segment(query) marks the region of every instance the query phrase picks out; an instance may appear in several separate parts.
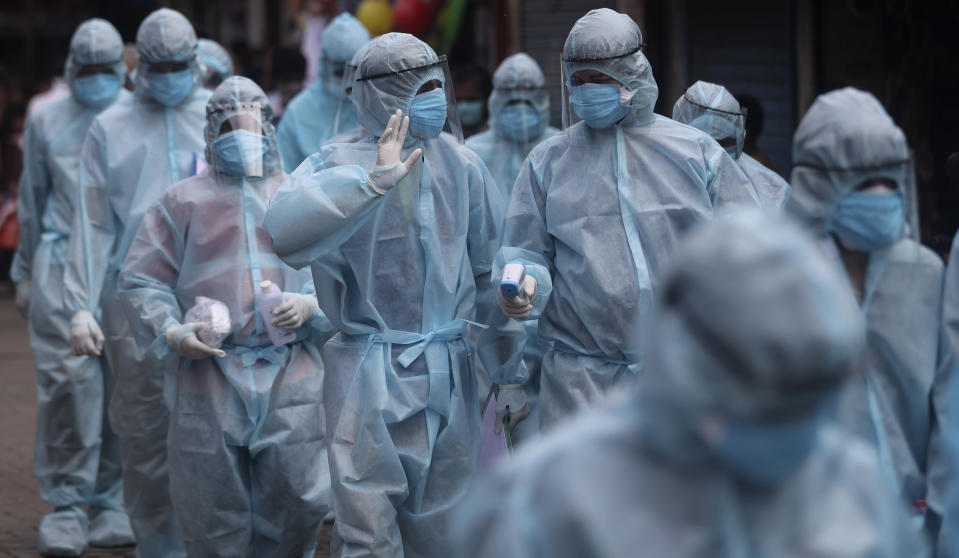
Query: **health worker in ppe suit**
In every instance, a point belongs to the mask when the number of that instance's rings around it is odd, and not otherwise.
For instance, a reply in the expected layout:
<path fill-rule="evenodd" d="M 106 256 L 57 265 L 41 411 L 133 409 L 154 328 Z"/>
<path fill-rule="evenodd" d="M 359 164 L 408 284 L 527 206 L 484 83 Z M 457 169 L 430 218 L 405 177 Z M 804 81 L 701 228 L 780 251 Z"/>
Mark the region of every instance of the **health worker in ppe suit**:
<path fill-rule="evenodd" d="M 357 19 L 348 13 L 342 13 L 334 19 L 324 31 L 321 39 L 322 53 L 319 79 L 291 100 L 284 112 L 277 130 L 277 138 L 286 171 L 291 172 L 332 137 L 354 129 L 358 126 L 353 107 L 346 92 L 344 72 L 354 54 L 371 39 L 368 31 Z"/>
<path fill-rule="evenodd" d="M 648 60 L 642 53 L 642 34 L 630 17 L 607 9 L 592 10 L 574 24 L 563 49 L 565 85 L 578 121 L 561 134 L 545 140 L 529 153 L 514 187 L 505 223 L 503 245 L 495 261 L 493 279 L 498 283 L 505 263 L 517 260 L 527 267 L 520 297 L 498 298 L 505 314 L 518 319 L 539 319 L 538 338 L 544 349 L 537 406 L 543 432 L 579 408 L 589 405 L 617 385 L 630 382 L 642 368 L 642 350 L 631 346 L 637 329 L 652 309 L 652 298 L 663 268 L 682 230 L 732 206 L 757 206 L 751 185 L 726 152 L 704 133 L 652 113 L 658 92 Z"/>
<path fill-rule="evenodd" d="M 133 330 L 141 352 L 162 360 L 179 361 L 168 443 L 170 479 L 173 502 L 189 556 L 297 557 L 314 547 L 322 519 L 329 509 L 329 473 L 325 449 L 322 401 L 323 368 L 318 345 L 311 340 L 330 328 L 319 310 L 308 270 L 294 271 L 279 260 L 261 223 L 269 200 L 284 178 L 272 123 L 272 109 L 264 92 L 248 78 L 230 77 L 215 90 L 207 106 L 206 157 L 213 168 L 173 185 L 145 212 L 119 277 L 120 296 L 133 322 Z M 200 296 L 216 299 L 229 308 L 230 332 L 219 349 L 202 342 L 203 322 L 186 322 L 184 314 Z M 276 346 L 271 342 L 260 304 L 253 296 L 265 279 L 285 291 L 284 304 L 274 311 L 270 324 L 298 332 L 294 343 Z"/>
<path fill-rule="evenodd" d="M 70 237 L 70 256 L 65 277 L 66 305 L 75 313 L 71 321 L 70 342 L 75 354 L 99 354 L 104 347 L 104 330 L 107 334 L 106 350 L 116 381 L 109 408 L 111 424 L 122 441 L 125 508 L 132 522 L 140 556 L 184 556 L 182 540 L 171 509 L 166 461 L 166 438 L 169 415 L 164 390 L 165 377 L 174 371 L 170 361 L 161 361 L 139 350 L 116 295 L 116 278 L 143 213 L 171 184 L 193 175 L 202 163 L 204 144 L 202 132 L 209 91 L 201 87 L 202 71 L 196 57 L 197 40 L 190 22 L 178 12 L 164 8 L 151 13 L 139 26 L 137 37 L 138 58 L 135 95 L 118 101 L 95 119 L 83 146 L 78 204 Z"/>
<path fill-rule="evenodd" d="M 501 190 L 505 199 L 509 199 L 514 184 L 524 161 L 531 150 L 542 141 L 560 132 L 549 125 L 549 97 L 543 72 L 535 61 L 524 52 L 505 58 L 493 75 L 493 91 L 488 104 L 490 116 L 489 129 L 467 139 L 466 145 L 483 159 Z M 538 325 L 536 320 L 528 320 L 523 323 L 527 336 L 524 358 L 530 379 L 525 387 L 532 416 L 523 422 L 517 438 L 525 441 L 535 435 L 536 426 L 535 403 L 537 397 L 542 349 L 537 342 L 536 335 Z M 487 395 L 481 390 L 481 397 Z"/>
<path fill-rule="evenodd" d="M 813 557 L 876 557 L 925 556 L 923 545 L 883 478 L 867 444 L 837 427 L 832 418 L 838 393 L 854 372 L 864 339 L 863 322 L 840 271 L 821 255 L 814 241 L 755 210 L 701 226 L 681 245 L 660 290 L 653 326 L 647 333 L 646 369 L 635 393 L 619 394 L 609 406 L 592 410 L 520 452 L 470 495 L 456 524 L 464 557 L 669 557 L 684 558 L 768 556 Z"/>
<path fill-rule="evenodd" d="M 17 284 L 17 304 L 28 320 L 31 344 L 38 372 L 38 417 L 33 465 L 38 478 L 41 498 L 56 509 L 40 523 L 38 548 L 42 555 L 79 556 L 86 546 L 117 546 L 133 544 L 133 533 L 122 507 L 120 445 L 106 418 L 106 407 L 113 381 L 102 359 L 92 356 L 74 356 L 69 347 L 70 311 L 63 298 L 63 278 L 72 220 L 76 209 L 77 183 L 82 145 L 92 120 L 114 101 L 130 96 L 122 87 L 125 71 L 122 55 L 123 45 L 120 35 L 108 21 L 93 18 L 80 25 L 72 36 L 65 74 L 71 96 L 52 103 L 30 119 L 24 138 L 24 165 L 19 185 L 18 213 L 21 235 L 10 275 Z"/>
<path fill-rule="evenodd" d="M 549 126 L 549 97 L 543 72 L 535 61 L 525 53 L 518 53 L 507 58 L 500 64 L 493 76 L 493 91 L 489 101 L 490 129 L 468 138 L 465 144 L 482 158 L 507 199 L 524 161 L 531 150 L 542 141 L 557 134 L 559 130 Z"/>
<path fill-rule="evenodd" d="M 203 78 L 203 86 L 212 91 L 224 80 L 233 75 L 234 71 L 234 66 L 232 58 L 225 48 L 215 41 L 208 39 L 198 39 L 198 59 L 201 65 L 206 69 Z"/>
<path fill-rule="evenodd" d="M 736 162 L 750 180 L 764 210 L 774 213 L 779 213 L 785 204 L 790 187 L 782 177 L 743 152 L 745 137 L 745 119 L 749 117 L 733 95 L 723 86 L 697 80 L 674 104 L 672 118 L 682 123 L 690 125 L 708 134 L 719 143 Z"/>
<path fill-rule="evenodd" d="M 358 67 L 351 97 L 362 127 L 381 133 L 355 143 L 326 145 L 296 168 L 270 203 L 265 223 L 278 254 L 295 269 L 311 265 L 320 307 L 339 332 L 322 348 L 326 374 L 324 401 L 336 521 L 333 536 L 333 556 L 455 556 L 461 549 L 452 546 L 448 531 L 449 513 L 465 494 L 478 461 L 480 424 L 472 345 L 465 336 L 479 296 L 494 301 L 489 275 L 503 219 L 504 201 L 481 159 L 454 139 L 459 127 L 445 64 L 428 45 L 408 34 L 390 33 L 374 39 Z M 496 382 L 519 383 L 521 379 L 505 375 L 526 373 L 520 367 L 486 367 Z M 522 359 L 517 350 L 511 363 Z"/>
<path fill-rule="evenodd" d="M 929 511 L 926 529 L 935 537 L 941 512 L 942 487 L 934 482 L 936 469 L 944 466 L 940 436 L 934 426 L 946 411 L 938 402 L 945 391 L 946 377 L 937 374 L 939 366 L 943 273 L 943 263 L 933 252 L 907 237 L 905 190 L 909 180 L 909 153 L 904 135 L 873 95 L 849 87 L 819 96 L 807 112 L 794 135 L 792 189 L 785 210 L 822 238 L 823 249 L 841 262 L 864 315 L 867 337 L 866 372 L 851 383 L 842 402 L 846 427 L 872 442 L 888 485 L 896 490 L 920 526 Z"/>

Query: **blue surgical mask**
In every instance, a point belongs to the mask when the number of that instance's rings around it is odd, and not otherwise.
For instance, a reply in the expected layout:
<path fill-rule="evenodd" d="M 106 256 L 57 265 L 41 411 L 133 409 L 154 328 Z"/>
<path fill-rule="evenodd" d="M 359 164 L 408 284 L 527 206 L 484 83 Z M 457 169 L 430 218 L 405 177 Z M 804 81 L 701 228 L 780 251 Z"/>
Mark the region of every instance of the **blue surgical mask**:
<path fill-rule="evenodd" d="M 447 118 L 447 104 L 445 92 L 441 87 L 425 93 L 416 95 L 413 100 L 410 112 L 410 131 L 415 136 L 426 139 L 434 138 L 440 135 Z"/>
<path fill-rule="evenodd" d="M 92 75 L 76 78 L 73 85 L 73 92 L 76 100 L 85 106 L 96 109 L 104 108 L 115 100 L 122 85 L 122 81 L 114 73 L 100 73 Z"/>
<path fill-rule="evenodd" d="M 542 131 L 541 126 L 541 118 L 539 112 L 527 103 L 517 103 L 505 107 L 500 111 L 497 121 L 497 128 L 509 139 L 516 142 L 526 143 L 539 137 Z"/>
<path fill-rule="evenodd" d="M 865 252 L 871 252 L 884 249 L 892 245 L 902 237 L 905 219 L 904 197 L 901 191 L 888 194 L 883 194 L 864 192 L 854 192 L 846 197 L 840 202 L 837 214 L 831 226 L 831 230 L 839 239 L 844 246 L 850 249 Z"/>
<path fill-rule="evenodd" d="M 457 101 L 457 111 L 460 118 L 460 122 L 465 126 L 470 127 L 478 126 L 482 123 L 485 103 L 481 100 L 464 100 L 462 101 Z"/>
<path fill-rule="evenodd" d="M 146 76 L 147 84 L 147 90 L 151 97 L 167 107 L 172 107 L 179 104 L 193 91 L 195 84 L 195 77 L 194 70 L 188 69 L 182 71 L 170 73 L 158 73 L 148 72 Z"/>
<path fill-rule="evenodd" d="M 571 87 L 571 103 L 576 114 L 585 121 L 588 126 L 595 129 L 600 129 L 612 126 L 624 118 L 630 112 L 630 107 L 621 105 L 621 87 L 614 84 L 586 84 Z"/>
<path fill-rule="evenodd" d="M 812 415 L 795 421 L 777 424 L 758 423 L 732 420 L 726 423 L 718 441 L 714 444 L 713 451 L 729 472 L 742 481 L 757 487 L 771 487 L 787 478 L 801 466 L 807 456 L 814 450 L 822 423 L 822 412 L 817 412 Z"/>
<path fill-rule="evenodd" d="M 216 139 L 213 144 L 216 158 L 216 166 L 218 171 L 233 176 L 263 176 L 263 159 L 269 148 L 268 140 L 265 136 L 244 130 L 237 130 L 223 135 Z"/>

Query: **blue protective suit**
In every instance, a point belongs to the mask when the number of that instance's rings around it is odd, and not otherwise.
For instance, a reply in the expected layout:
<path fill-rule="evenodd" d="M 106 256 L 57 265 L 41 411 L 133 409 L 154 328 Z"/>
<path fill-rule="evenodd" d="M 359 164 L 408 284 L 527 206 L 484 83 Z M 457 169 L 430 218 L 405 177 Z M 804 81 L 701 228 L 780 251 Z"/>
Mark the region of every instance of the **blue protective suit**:
<path fill-rule="evenodd" d="M 33 466 L 39 482 L 41 499 L 55 508 L 89 506 L 93 516 L 103 509 L 122 510 L 120 446 L 106 419 L 106 407 L 114 380 L 103 358 L 72 355 L 69 343 L 69 322 L 73 312 L 64 302 L 63 281 L 71 224 L 76 208 L 81 148 L 92 120 L 106 107 L 89 107 L 75 93 L 55 102 L 31 118 L 24 135 L 24 164 L 18 192 L 19 244 L 11 270 L 12 280 L 33 285 L 28 314 L 30 341 L 38 372 L 38 411 Z M 120 86 L 126 70 L 122 58 L 123 43 L 119 33 L 108 21 L 93 18 L 78 26 L 71 40 L 65 78 L 71 89 L 75 88 L 78 72 L 86 65 L 108 65 Z M 119 528 L 125 532 L 125 543 L 133 542 L 129 524 L 124 518 Z M 115 99 L 128 100 L 129 94 L 120 88 Z M 46 542 L 41 541 L 41 551 L 51 551 Z M 88 543 L 85 536 L 77 545 L 81 549 Z M 40 539 L 49 538 L 41 526 Z"/>
<path fill-rule="evenodd" d="M 485 166 L 473 152 L 455 143 L 447 133 L 425 142 L 410 134 L 402 158 L 418 147 L 424 149 L 421 161 L 385 196 L 367 186 L 367 173 L 373 169 L 378 151 L 375 137 L 348 144 L 327 144 L 295 170 L 272 201 L 264 224 L 280 257 L 295 268 L 311 265 L 320 307 L 340 332 L 323 346 L 323 359 L 327 372 L 324 399 L 336 522 L 333 537 L 333 556 L 453 556 L 460 550 L 452 546 L 447 525 L 449 513 L 466 492 L 478 460 L 480 419 L 471 345 L 464 336 L 479 296 L 494 300 L 488 277 L 500 236 L 504 202 Z M 396 108 L 408 113 L 419 86 L 431 80 L 445 81 L 434 50 L 411 35 L 392 33 L 374 39 L 358 68 L 352 98 L 362 127 L 381 131 Z M 495 381 L 522 383 L 522 379 L 507 375 L 525 373 L 525 368 L 499 368 L 486 364 Z"/>
<path fill-rule="evenodd" d="M 466 145 L 482 159 L 493 176 L 503 195 L 508 200 L 523 163 L 531 150 L 541 142 L 560 132 L 549 125 L 549 97 L 544 74 L 536 62 L 525 53 L 519 53 L 505 59 L 493 74 L 493 90 L 488 103 L 490 117 L 488 130 L 467 138 Z M 524 359 L 530 379 L 525 387 L 532 415 L 519 425 L 518 439 L 526 440 L 534 436 L 537 429 L 536 404 L 539 388 L 539 372 L 543 351 L 537 340 L 537 320 L 526 320 L 523 325 L 527 335 Z M 539 126 L 528 131 L 528 137 L 523 141 L 518 141 L 505 133 L 500 124 L 500 120 L 504 107 L 522 102 L 533 108 L 539 116 Z M 485 398 L 487 394 L 481 389 L 480 396 Z"/>
<path fill-rule="evenodd" d="M 928 482 L 927 473 L 940 465 L 941 449 L 931 418 L 944 412 L 935 402 L 945 390 L 946 377 L 937 373 L 940 356 L 940 313 L 942 306 L 943 263 L 932 251 L 905 237 L 887 248 L 869 253 L 863 292 L 856 293 L 865 316 L 868 345 L 863 374 L 853 380 L 843 400 L 845 426 L 872 442 L 887 483 L 896 489 L 921 526 L 927 503 L 931 514 L 927 527 L 934 537 L 937 529 L 942 487 Z M 821 95 L 805 115 L 794 135 L 792 189 L 786 211 L 823 237 L 824 247 L 838 259 L 838 246 L 829 235 L 841 201 L 863 183 L 880 178 L 902 190 L 907 182 L 909 152 L 904 135 L 872 94 L 848 88 Z"/>
<path fill-rule="evenodd" d="M 654 326 L 646 339 L 648 366 L 635 394 L 621 394 L 611 406 L 589 411 L 518 453 L 472 492 L 456 525 L 463 557 L 658 557 L 695 558 L 765 556 L 816 557 L 873 557 L 926 556 L 923 546 L 885 482 L 867 445 L 832 425 L 828 411 L 844 381 L 851 376 L 863 343 L 862 321 L 842 277 L 810 239 L 756 213 L 700 227 L 678 251 L 673 272 L 665 280 Z M 749 452 L 746 469 L 727 459 L 722 449 L 737 434 Z M 763 436 L 764 429 L 790 432 L 796 426 L 812 435 L 783 446 L 780 436 Z M 782 463 L 776 450 L 788 451 L 792 459 Z"/>
<path fill-rule="evenodd" d="M 658 92 L 649 62 L 639 49 L 643 36 L 630 17 L 605 9 L 590 11 L 573 26 L 564 49 L 564 58 L 587 60 L 567 63 L 567 73 L 592 68 L 611 76 L 633 92 L 629 113 L 616 125 L 596 130 L 580 121 L 530 151 L 514 187 L 505 223 L 503 244 L 494 264 L 493 278 L 497 283 L 506 261 L 521 260 L 539 285 L 530 319 L 539 318 L 539 339 L 544 348 L 538 403 L 541 429 L 546 430 L 579 407 L 587 406 L 613 387 L 632 378 L 642 369 L 642 351 L 631 345 L 638 327 L 652 308 L 652 298 L 663 268 L 680 234 L 688 227 L 732 206 L 757 205 L 750 184 L 729 156 L 712 139 L 697 130 L 652 113 Z"/>
<path fill-rule="evenodd" d="M 201 71 L 196 59 L 196 36 L 188 20 L 174 10 L 160 9 L 150 14 L 140 25 L 137 35 L 138 60 L 135 95 L 121 99 L 94 120 L 84 144 L 80 172 L 79 206 L 72 222 L 64 294 L 69 311 L 89 310 L 102 319 L 107 355 L 117 381 L 110 404 L 110 420 L 123 445 L 125 507 L 131 519 L 138 544 L 139 556 L 184 556 L 181 537 L 171 509 L 166 462 L 166 437 L 169 415 L 164 390 L 165 377 L 172 372 L 175 362 L 159 360 L 139 350 L 116 295 L 116 277 L 144 212 L 171 184 L 193 175 L 204 150 L 202 131 L 209 91 L 200 87 Z M 194 88 L 178 106 L 165 107 L 150 95 L 146 76 L 152 63 L 168 61 L 185 61 L 194 75 Z"/>
<path fill-rule="evenodd" d="M 357 122 L 355 114 L 344 87 L 344 70 L 356 52 L 371 39 L 368 31 L 357 19 L 348 13 L 343 13 L 335 18 L 322 33 L 322 55 L 319 79 L 294 97 L 287 106 L 277 129 L 277 137 L 286 172 L 291 172 L 310 155 L 314 153 L 331 138 L 357 127 Z"/>
<path fill-rule="evenodd" d="M 208 39 L 198 39 L 198 59 L 205 69 L 204 82 L 204 86 L 211 90 L 215 89 L 222 81 L 234 74 L 234 66 L 232 58 L 225 48 L 215 41 Z"/>
<path fill-rule="evenodd" d="M 230 77 L 217 88 L 207 106 L 207 157 L 214 169 L 171 186 L 144 214 L 119 277 L 120 296 L 129 315 L 139 350 L 158 359 L 179 361 L 168 443 L 173 502 L 190 556 L 300 556 L 314 545 L 324 515 L 329 511 L 329 474 L 325 449 L 322 398 L 323 369 L 318 344 L 313 342 L 330 324 L 321 314 L 298 330 L 298 340 L 292 344 L 273 347 L 253 295 L 262 280 L 269 280 L 285 291 L 313 293 L 308 270 L 295 271 L 280 262 L 262 225 L 267 203 L 284 178 L 276 145 L 271 106 L 259 86 L 244 77 Z M 166 329 L 179 324 L 197 296 L 207 296 L 226 303 L 233 327 L 223 346 L 226 357 L 191 360 L 179 357 L 166 343 Z M 212 146 L 225 120 L 242 114 L 258 121 L 270 147 L 263 160 L 263 177 L 232 176 L 218 170 Z"/>
<path fill-rule="evenodd" d="M 745 133 L 745 120 L 749 116 L 742 111 L 739 103 L 725 87 L 707 82 L 697 81 L 674 104 L 672 115 L 673 119 L 695 127 L 705 132 L 719 142 L 728 141 L 727 151 L 737 162 L 752 184 L 763 209 L 773 213 L 779 213 L 785 204 L 790 188 L 789 184 L 780 176 L 743 152 Z"/>

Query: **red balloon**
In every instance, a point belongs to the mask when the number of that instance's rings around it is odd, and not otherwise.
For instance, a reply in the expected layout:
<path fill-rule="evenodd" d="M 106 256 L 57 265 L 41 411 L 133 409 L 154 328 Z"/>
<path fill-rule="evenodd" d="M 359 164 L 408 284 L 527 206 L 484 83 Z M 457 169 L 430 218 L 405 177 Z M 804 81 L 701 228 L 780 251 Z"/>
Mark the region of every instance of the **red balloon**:
<path fill-rule="evenodd" d="M 394 30 L 414 34 L 424 33 L 429 27 L 433 16 L 431 3 L 427 0 L 398 0 L 395 4 L 393 9 L 394 19 Z"/>

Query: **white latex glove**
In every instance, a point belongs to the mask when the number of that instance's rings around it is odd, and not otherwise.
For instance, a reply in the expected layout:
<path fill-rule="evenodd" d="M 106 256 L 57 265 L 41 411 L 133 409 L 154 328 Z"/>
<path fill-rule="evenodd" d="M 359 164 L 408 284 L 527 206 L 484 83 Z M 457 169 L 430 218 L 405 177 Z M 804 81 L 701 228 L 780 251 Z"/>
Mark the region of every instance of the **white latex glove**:
<path fill-rule="evenodd" d="M 527 397 L 524 387 L 518 384 L 512 384 L 508 385 L 498 385 L 499 389 L 496 395 L 496 407 L 495 409 L 496 417 L 494 429 L 494 433 L 498 434 L 502 432 L 504 427 L 504 420 L 507 415 L 510 419 L 510 430 L 513 431 L 517 425 L 529 416 L 530 410 L 528 406 Z"/>
<path fill-rule="evenodd" d="M 507 298 L 503 296 L 501 291 L 497 289 L 498 302 L 505 315 L 511 318 L 520 319 L 526 318 L 532 309 L 532 303 L 535 298 L 537 290 L 537 283 L 534 277 L 527 274 L 524 279 L 520 289 L 520 294 L 515 297 Z"/>
<path fill-rule="evenodd" d="M 272 325 L 285 329 L 297 329 L 320 313 L 316 296 L 289 292 L 283 292 L 284 301 L 273 310 L 273 317 L 271 321 Z"/>
<path fill-rule="evenodd" d="M 28 314 L 31 292 L 31 281 L 22 281 L 16 284 L 14 303 L 22 317 L 27 318 Z"/>
<path fill-rule="evenodd" d="M 367 175 L 367 183 L 375 191 L 380 194 L 385 194 L 407 175 L 422 153 L 422 149 L 418 148 L 413 151 L 405 161 L 401 161 L 401 152 L 406 138 L 409 125 L 409 116 L 402 116 L 402 110 L 397 110 L 390 118 L 386 128 L 378 141 L 378 152 L 375 168 Z"/>
<path fill-rule="evenodd" d="M 188 323 L 169 327 L 166 332 L 166 340 L 168 345 L 184 357 L 195 360 L 208 358 L 213 356 L 220 357 L 225 357 L 225 351 L 213 348 L 199 340 L 196 335 L 197 331 L 205 327 L 209 327 L 210 324 L 203 322 L 190 322 Z"/>
<path fill-rule="evenodd" d="M 100 356 L 105 340 L 104 334 L 92 313 L 86 310 L 80 310 L 70 319 L 70 345 L 73 354 L 79 356 L 85 355 L 94 356 Z"/>

